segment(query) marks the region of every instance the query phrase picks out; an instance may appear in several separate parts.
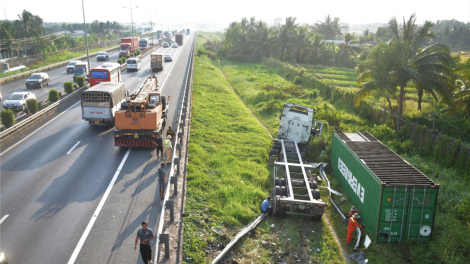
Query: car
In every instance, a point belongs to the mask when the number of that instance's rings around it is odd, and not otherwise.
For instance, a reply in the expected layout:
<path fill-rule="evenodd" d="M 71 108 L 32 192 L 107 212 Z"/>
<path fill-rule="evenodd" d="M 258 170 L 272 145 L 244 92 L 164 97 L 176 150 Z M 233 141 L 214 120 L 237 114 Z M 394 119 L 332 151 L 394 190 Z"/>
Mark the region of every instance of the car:
<path fill-rule="evenodd" d="M 26 88 L 32 88 L 37 87 L 42 88 L 45 86 L 50 84 L 50 80 L 48 74 L 46 73 L 33 73 L 35 74 L 31 74 L 25 82 Z"/>
<path fill-rule="evenodd" d="M 127 60 L 127 71 L 133 70 L 138 71 L 140 70 L 141 66 L 141 60 L 138 58 L 133 57 L 128 59 Z"/>
<path fill-rule="evenodd" d="M 168 61 L 172 61 L 173 59 L 172 60 L 172 55 L 170 54 L 165 54 L 164 57 L 165 62 Z"/>
<path fill-rule="evenodd" d="M 3 108 L 6 109 L 11 109 L 14 111 L 21 111 L 19 110 L 25 111 L 26 109 L 26 101 L 29 99 L 36 99 L 36 97 L 33 93 L 25 92 L 16 92 L 12 94 L 11 93 L 10 97 L 3 102 Z"/>
<path fill-rule="evenodd" d="M 166 48 L 168 48 L 170 46 L 166 41 L 164 44 L 163 42 L 163 47 Z"/>
<path fill-rule="evenodd" d="M 175 39 L 174 41 L 172 38 L 171 43 L 175 43 Z"/>
<path fill-rule="evenodd" d="M 178 44 L 176 43 L 172 43 L 172 48 L 178 48 Z"/>
<path fill-rule="evenodd" d="M 109 60 L 109 56 L 107 52 L 99 52 L 97 56 L 97 61 L 105 60 Z"/>
<path fill-rule="evenodd" d="M 66 72 L 69 73 L 73 73 L 75 64 L 79 63 L 80 62 L 82 61 L 71 61 L 67 64 L 66 68 Z"/>

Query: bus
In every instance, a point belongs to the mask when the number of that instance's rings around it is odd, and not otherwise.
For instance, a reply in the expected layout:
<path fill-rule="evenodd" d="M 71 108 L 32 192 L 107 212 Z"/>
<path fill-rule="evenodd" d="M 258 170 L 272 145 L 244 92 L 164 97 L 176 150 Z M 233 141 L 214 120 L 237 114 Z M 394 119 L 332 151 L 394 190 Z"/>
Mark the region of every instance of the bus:
<path fill-rule="evenodd" d="M 147 39 L 141 39 L 139 42 L 139 46 L 141 50 L 147 49 L 149 47 L 149 43 L 148 43 Z"/>
<path fill-rule="evenodd" d="M 124 83 L 110 82 L 103 82 L 82 92 L 81 99 L 82 115 L 82 119 L 89 122 L 89 125 L 114 125 L 115 117 L 115 112 L 121 108 L 121 104 L 127 95 L 126 89 Z"/>
<path fill-rule="evenodd" d="M 122 82 L 122 72 L 121 65 L 117 63 L 105 63 L 98 67 L 90 70 L 90 86 L 92 87 L 100 83 L 105 82 Z"/>

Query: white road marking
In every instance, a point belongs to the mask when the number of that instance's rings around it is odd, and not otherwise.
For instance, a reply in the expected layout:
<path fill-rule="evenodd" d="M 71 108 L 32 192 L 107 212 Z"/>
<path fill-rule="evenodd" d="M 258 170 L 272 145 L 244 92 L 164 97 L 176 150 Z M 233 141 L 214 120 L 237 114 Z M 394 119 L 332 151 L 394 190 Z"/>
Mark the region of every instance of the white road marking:
<path fill-rule="evenodd" d="M 77 146 L 81 141 L 79 141 L 69 150 L 70 151 L 66 153 L 67 155 L 71 153 Z"/>
<path fill-rule="evenodd" d="M 4 151 L 0 153 L 0 157 L 23 142 L 24 141 L 36 133 L 62 115 L 75 106 L 82 101 L 79 101 L 73 105 L 57 116 L 45 124 L 28 135 Z"/>
<path fill-rule="evenodd" d="M 139 78 L 138 82 L 141 81 L 142 78 Z"/>
<path fill-rule="evenodd" d="M 2 224 L 4 220 L 7 220 L 5 219 L 9 217 L 9 215 L 6 215 L 4 216 L 0 219 L 0 224 Z"/>
<path fill-rule="evenodd" d="M 103 196 L 89 223 L 86 228 L 79 241 L 71 257 L 68 262 L 68 264 L 73 264 L 77 258 L 79 253 L 85 242 L 87 237 L 91 231 L 92 228 L 94 224 L 97 219 L 99 214 L 105 203 L 124 165 L 132 149 L 132 147 L 130 147 L 127 151 L 117 170 L 114 175 Z"/>
<path fill-rule="evenodd" d="M 169 78 L 172 70 L 175 65 L 176 65 L 176 61 L 179 59 L 180 55 L 181 54 L 183 49 L 180 49 L 182 50 L 178 53 L 178 57 L 174 60 L 174 62 L 171 67 L 170 70 L 167 75 L 167 79 L 166 77 L 161 87 L 161 91 L 163 91 L 164 86 L 166 82 Z"/>

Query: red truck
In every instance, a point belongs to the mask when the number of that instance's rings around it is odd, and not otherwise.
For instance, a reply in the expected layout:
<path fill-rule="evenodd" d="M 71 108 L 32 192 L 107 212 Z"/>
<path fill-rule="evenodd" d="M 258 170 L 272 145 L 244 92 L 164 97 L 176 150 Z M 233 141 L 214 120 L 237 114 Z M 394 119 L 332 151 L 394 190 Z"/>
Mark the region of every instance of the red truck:
<path fill-rule="evenodd" d="M 135 38 L 130 37 L 128 38 L 122 38 L 119 52 L 119 58 L 124 57 L 129 54 L 133 53 L 134 51 L 139 49 L 139 42 L 140 38 L 138 37 L 133 37 Z"/>

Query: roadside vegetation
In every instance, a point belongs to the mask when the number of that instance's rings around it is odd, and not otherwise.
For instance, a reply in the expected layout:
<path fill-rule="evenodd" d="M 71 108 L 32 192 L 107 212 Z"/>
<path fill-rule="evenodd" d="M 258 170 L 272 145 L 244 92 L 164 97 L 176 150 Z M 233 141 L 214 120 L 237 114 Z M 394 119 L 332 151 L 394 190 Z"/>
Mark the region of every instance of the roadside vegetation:
<path fill-rule="evenodd" d="M 260 213 L 260 204 L 272 191 L 272 173 L 268 163 L 268 153 L 272 143 L 268 134 L 239 100 L 219 71 L 217 62 L 212 61 L 206 56 L 196 56 L 191 129 L 188 156 L 187 198 L 185 208 L 185 226 L 183 246 L 183 262 L 188 263 L 206 263 L 215 258 L 222 249 L 241 228 L 246 225 Z M 307 218 L 292 217 L 280 218 L 269 216 L 256 229 L 246 236 L 227 254 L 226 259 L 244 263 L 273 263 L 277 260 L 283 260 L 289 263 L 300 261 L 307 263 L 345 263 L 339 247 L 324 221 L 312 221 Z"/>
<path fill-rule="evenodd" d="M 222 69 L 226 77 L 232 85 L 239 96 L 265 126 L 276 136 L 279 123 L 278 117 L 283 104 L 289 102 L 309 106 L 314 109 L 315 119 L 325 121 L 326 125 L 323 135 L 310 143 L 307 157 L 307 161 L 322 161 L 330 163 L 330 154 L 329 149 L 331 142 L 332 130 L 337 129 L 347 132 L 368 131 L 432 179 L 441 185 L 439 195 L 433 239 L 430 243 L 422 244 L 407 242 L 397 245 L 373 243 L 369 249 L 365 250 L 368 254 L 369 261 L 377 263 L 469 263 L 470 255 L 467 249 L 470 247 L 470 195 L 468 191 L 470 187 L 470 179 L 457 167 L 452 166 L 444 159 L 440 159 L 438 155 L 427 155 L 422 149 L 413 147 L 412 143 L 402 132 L 396 133 L 386 124 L 378 124 L 366 118 L 367 112 L 359 113 L 347 102 L 340 100 L 325 99 L 318 90 L 303 85 L 295 85 L 293 80 L 289 81 L 285 74 L 278 74 L 279 70 L 260 64 L 223 61 Z M 328 207 L 327 213 L 335 228 L 344 247 L 351 253 L 353 246 L 345 244 L 346 234 L 346 227 L 332 207 Z M 348 200 L 340 204 L 342 211 L 346 214 L 352 205 Z M 342 191 L 330 172 L 329 177 L 335 190 Z M 322 150 L 326 150 L 326 154 L 319 158 Z M 335 198 L 339 204 L 339 197 Z"/>

